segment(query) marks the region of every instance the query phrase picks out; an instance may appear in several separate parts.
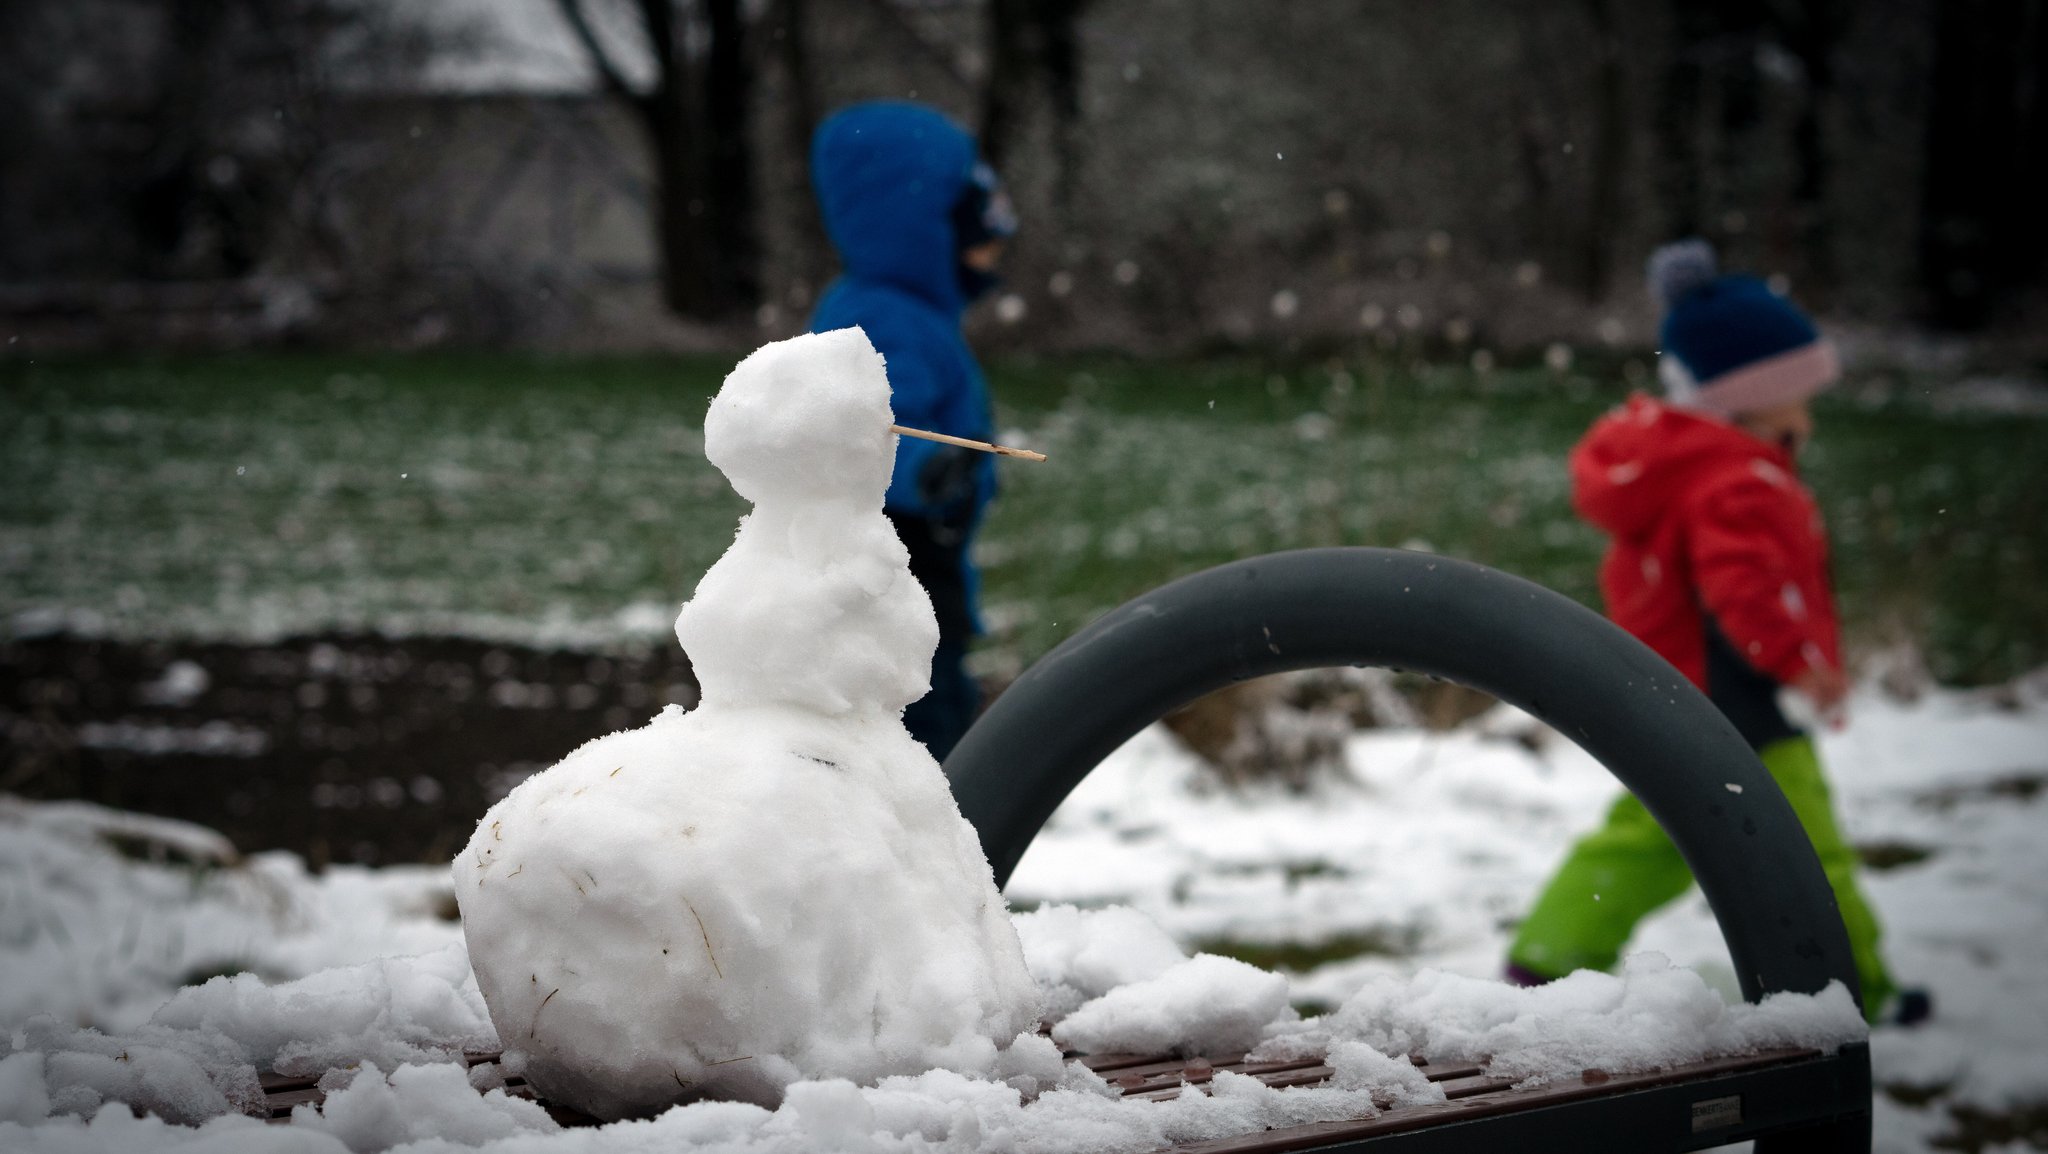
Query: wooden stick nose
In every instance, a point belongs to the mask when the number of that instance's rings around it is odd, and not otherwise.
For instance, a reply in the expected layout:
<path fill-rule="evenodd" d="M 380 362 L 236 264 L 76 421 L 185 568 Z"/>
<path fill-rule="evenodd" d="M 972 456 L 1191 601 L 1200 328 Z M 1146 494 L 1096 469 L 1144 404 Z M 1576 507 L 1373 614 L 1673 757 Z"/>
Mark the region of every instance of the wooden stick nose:
<path fill-rule="evenodd" d="M 1042 453 L 905 427 L 891 424 L 890 432 L 901 435 L 1027 460 L 1042 462 L 1048 458 Z"/>

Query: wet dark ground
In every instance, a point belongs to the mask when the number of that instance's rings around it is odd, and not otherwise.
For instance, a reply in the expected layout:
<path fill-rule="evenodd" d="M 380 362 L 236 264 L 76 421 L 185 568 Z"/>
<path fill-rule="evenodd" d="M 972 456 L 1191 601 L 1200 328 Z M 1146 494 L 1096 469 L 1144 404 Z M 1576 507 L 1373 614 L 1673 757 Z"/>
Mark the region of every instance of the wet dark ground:
<path fill-rule="evenodd" d="M 59 635 L 0 641 L 0 792 L 38 799 L 74 798 L 202 823 L 226 834 L 241 850 L 287 849 L 304 855 L 316 868 L 332 862 L 446 861 L 466 840 L 485 809 L 513 786 L 590 738 L 643 723 L 665 703 L 694 704 L 698 692 L 686 658 L 674 645 L 606 655 L 537 650 L 463 639 L 316 635 L 259 647 L 220 644 L 128 643 Z"/>

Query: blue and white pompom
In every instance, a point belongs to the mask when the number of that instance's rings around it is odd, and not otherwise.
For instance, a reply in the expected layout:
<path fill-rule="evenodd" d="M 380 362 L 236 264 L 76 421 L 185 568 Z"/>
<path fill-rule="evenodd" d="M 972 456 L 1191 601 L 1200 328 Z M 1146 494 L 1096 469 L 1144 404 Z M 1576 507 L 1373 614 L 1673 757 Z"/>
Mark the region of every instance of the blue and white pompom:
<path fill-rule="evenodd" d="M 1649 291 L 1662 309 L 1668 311 L 1686 294 L 1715 280 L 1719 276 L 1716 255 L 1710 243 L 1701 238 L 1690 238 L 1661 246 L 1652 253 L 1647 262 L 1646 271 Z"/>

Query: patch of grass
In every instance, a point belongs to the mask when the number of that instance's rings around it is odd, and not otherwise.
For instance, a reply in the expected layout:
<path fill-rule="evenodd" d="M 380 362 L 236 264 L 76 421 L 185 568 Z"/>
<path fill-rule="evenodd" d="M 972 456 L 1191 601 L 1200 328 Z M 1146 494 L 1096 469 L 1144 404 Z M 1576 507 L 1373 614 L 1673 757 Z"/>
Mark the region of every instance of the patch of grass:
<path fill-rule="evenodd" d="M 1935 1137 L 1930 1143 L 1938 1148 L 1965 1151 L 1973 1154 L 1991 1148 L 2006 1149 L 2020 1141 L 2037 1150 L 2048 1150 L 2048 1104 L 2034 1104 L 2001 1111 L 1988 1111 L 1975 1106 L 1958 1104 L 1947 1108 L 1957 1128 L 1951 1133 Z"/>
<path fill-rule="evenodd" d="M 631 603 L 678 604 L 730 539 L 743 504 L 701 458 L 701 417 L 727 366 L 707 361 L 544 361 L 525 358 L 262 356 L 188 360 L 5 365 L 0 381 L 0 612 L 51 606 L 93 613 L 118 635 L 211 635 L 344 629 L 455 629 L 467 622 L 605 622 Z"/>
<path fill-rule="evenodd" d="M 1889 1099 L 1898 1104 L 1916 1109 L 1923 1108 L 1946 1096 L 1954 1087 L 1949 1083 L 1920 1084 L 1901 1082 L 1882 1083 L 1878 1089 Z"/>
<path fill-rule="evenodd" d="M 1345 871 L 1331 862 L 1319 859 L 1301 861 L 1287 861 L 1282 863 L 1285 880 L 1289 889 L 1296 888 L 1301 881 L 1320 877 L 1345 877 Z"/>
<path fill-rule="evenodd" d="M 1268 970 L 1284 969 L 1296 972 L 1306 972 L 1329 963 L 1367 956 L 1404 957 L 1412 955 L 1420 945 L 1419 931 L 1413 927 L 1390 927 L 1334 936 L 1314 942 L 1268 942 L 1221 938 L 1199 940 L 1192 944 L 1193 950 L 1231 957 Z"/>
<path fill-rule="evenodd" d="M 1944 812 L 1966 803 L 1978 804 L 2011 800 L 2024 802 L 2034 800 L 2048 785 L 2048 772 L 2023 772 L 2002 776 L 1983 783 L 1959 785 L 1922 793 L 1914 800 L 1924 807 Z"/>
<path fill-rule="evenodd" d="M 655 637 L 729 541 L 743 504 L 701 456 L 701 416 L 733 358 L 550 358 L 489 354 L 343 356 L 274 354 L 151 360 L 0 361 L 0 620 L 25 610 L 84 612 L 120 636 L 261 636 L 328 629 L 504 634 L 528 640 Z M 1593 604 L 1601 536 L 1570 513 L 1563 458 L 1588 423 L 1627 392 L 1619 372 L 1471 371 L 1373 358 L 1304 362 L 1238 357 L 1162 363 L 1096 358 L 993 365 L 999 429 L 1051 454 L 1048 464 L 1003 464 L 1003 492 L 979 543 L 991 636 L 978 659 L 993 673 L 1013 672 L 1111 607 L 1177 576 L 1259 552 L 1323 545 L 1421 546 L 1501 567 Z M 1820 405 L 1821 432 L 1805 468 L 1830 517 L 1842 607 L 1855 635 L 1922 638 L 1935 674 L 1950 682 L 1994 681 L 2048 662 L 2048 420 L 1941 415 L 1906 391 L 1872 401 L 1867 389 Z"/>
<path fill-rule="evenodd" d="M 1364 360 L 1282 365 L 1247 359 L 1169 365 L 1110 361 L 1018 366 L 993 374 L 1007 425 L 1023 429 L 1054 458 L 1047 466 L 1005 470 L 1006 494 L 986 532 L 987 586 L 1005 642 L 1034 655 L 1126 598 L 1212 564 L 1265 551 L 1323 545 L 1421 546 L 1506 569 L 1596 606 L 1601 535 L 1571 514 L 1564 457 L 1592 420 L 1629 392 L 1620 373 L 1560 377 L 1538 368 L 1477 376 L 1460 368 Z M 2048 420 L 1935 413 L 1921 392 L 1848 390 L 1818 403 L 1820 434 L 1802 465 L 1830 520 L 1841 610 L 1856 638 L 1916 637 L 1926 648 L 1933 672 L 1947 683 L 1998 681 L 2048 662 Z"/>
<path fill-rule="evenodd" d="M 1297 888 L 1303 880 L 1326 877 L 1342 878 L 1348 875 L 1342 867 L 1323 859 L 1306 859 L 1271 863 L 1245 862 L 1227 863 L 1216 866 L 1214 872 L 1222 876 L 1245 877 L 1256 877 L 1277 869 L 1288 889 Z"/>
<path fill-rule="evenodd" d="M 989 524 L 984 549 L 988 595 L 1002 638 L 1024 655 L 1041 652 L 1097 615 L 1161 583 L 1229 560 L 1282 549 L 1351 544 L 1424 546 L 1509 568 L 1581 596 L 1591 596 L 1596 534 L 1567 516 L 1562 450 L 1603 404 L 1587 388 L 1575 402 L 1519 385 L 1483 386 L 1461 372 L 1364 363 L 1348 367 L 1278 368 L 1248 361 L 1173 365 L 1110 363 L 996 373 L 1006 426 L 1019 425 L 1053 459 L 1046 465 L 1004 470 L 1005 494 Z"/>
<path fill-rule="evenodd" d="M 1876 872 L 1883 872 L 1923 862 L 1932 857 L 1935 851 L 1930 847 L 1903 842 L 1874 842 L 1859 844 L 1854 848 L 1859 860 L 1869 869 Z"/>

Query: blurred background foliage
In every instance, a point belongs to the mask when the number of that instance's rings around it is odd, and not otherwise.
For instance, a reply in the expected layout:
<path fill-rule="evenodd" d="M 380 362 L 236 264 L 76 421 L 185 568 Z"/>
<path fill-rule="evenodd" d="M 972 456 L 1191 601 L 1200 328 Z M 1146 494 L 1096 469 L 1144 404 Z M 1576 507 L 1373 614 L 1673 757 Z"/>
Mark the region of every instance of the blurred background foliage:
<path fill-rule="evenodd" d="M 807 191 L 806 142 L 820 117 L 851 100 L 890 97 L 934 102 L 976 129 L 1007 175 L 1027 225 L 1011 257 L 1008 292 L 978 319 L 990 349 L 1167 351 L 1417 341 L 1463 356 L 1548 345 L 1645 348 L 1655 335 L 1636 271 L 1652 244 L 1692 232 L 1715 239 L 1732 264 L 1779 277 L 1869 359 L 1968 362 L 1996 345 L 2006 362 L 2039 367 L 2048 240 L 2048 105 L 2041 101 L 2048 20 L 2027 0 L 1451 1 L 1421 6 L 1312 0 L 1268 7 L 1217 0 L 590 0 L 78 0 L 0 9 L 0 168 L 0 319 L 42 348 L 315 342 L 414 347 L 454 343 L 585 350 L 726 349 L 797 331 L 832 267 Z M 1977 334 L 1968 348 L 1902 336 L 1902 331 Z"/>

